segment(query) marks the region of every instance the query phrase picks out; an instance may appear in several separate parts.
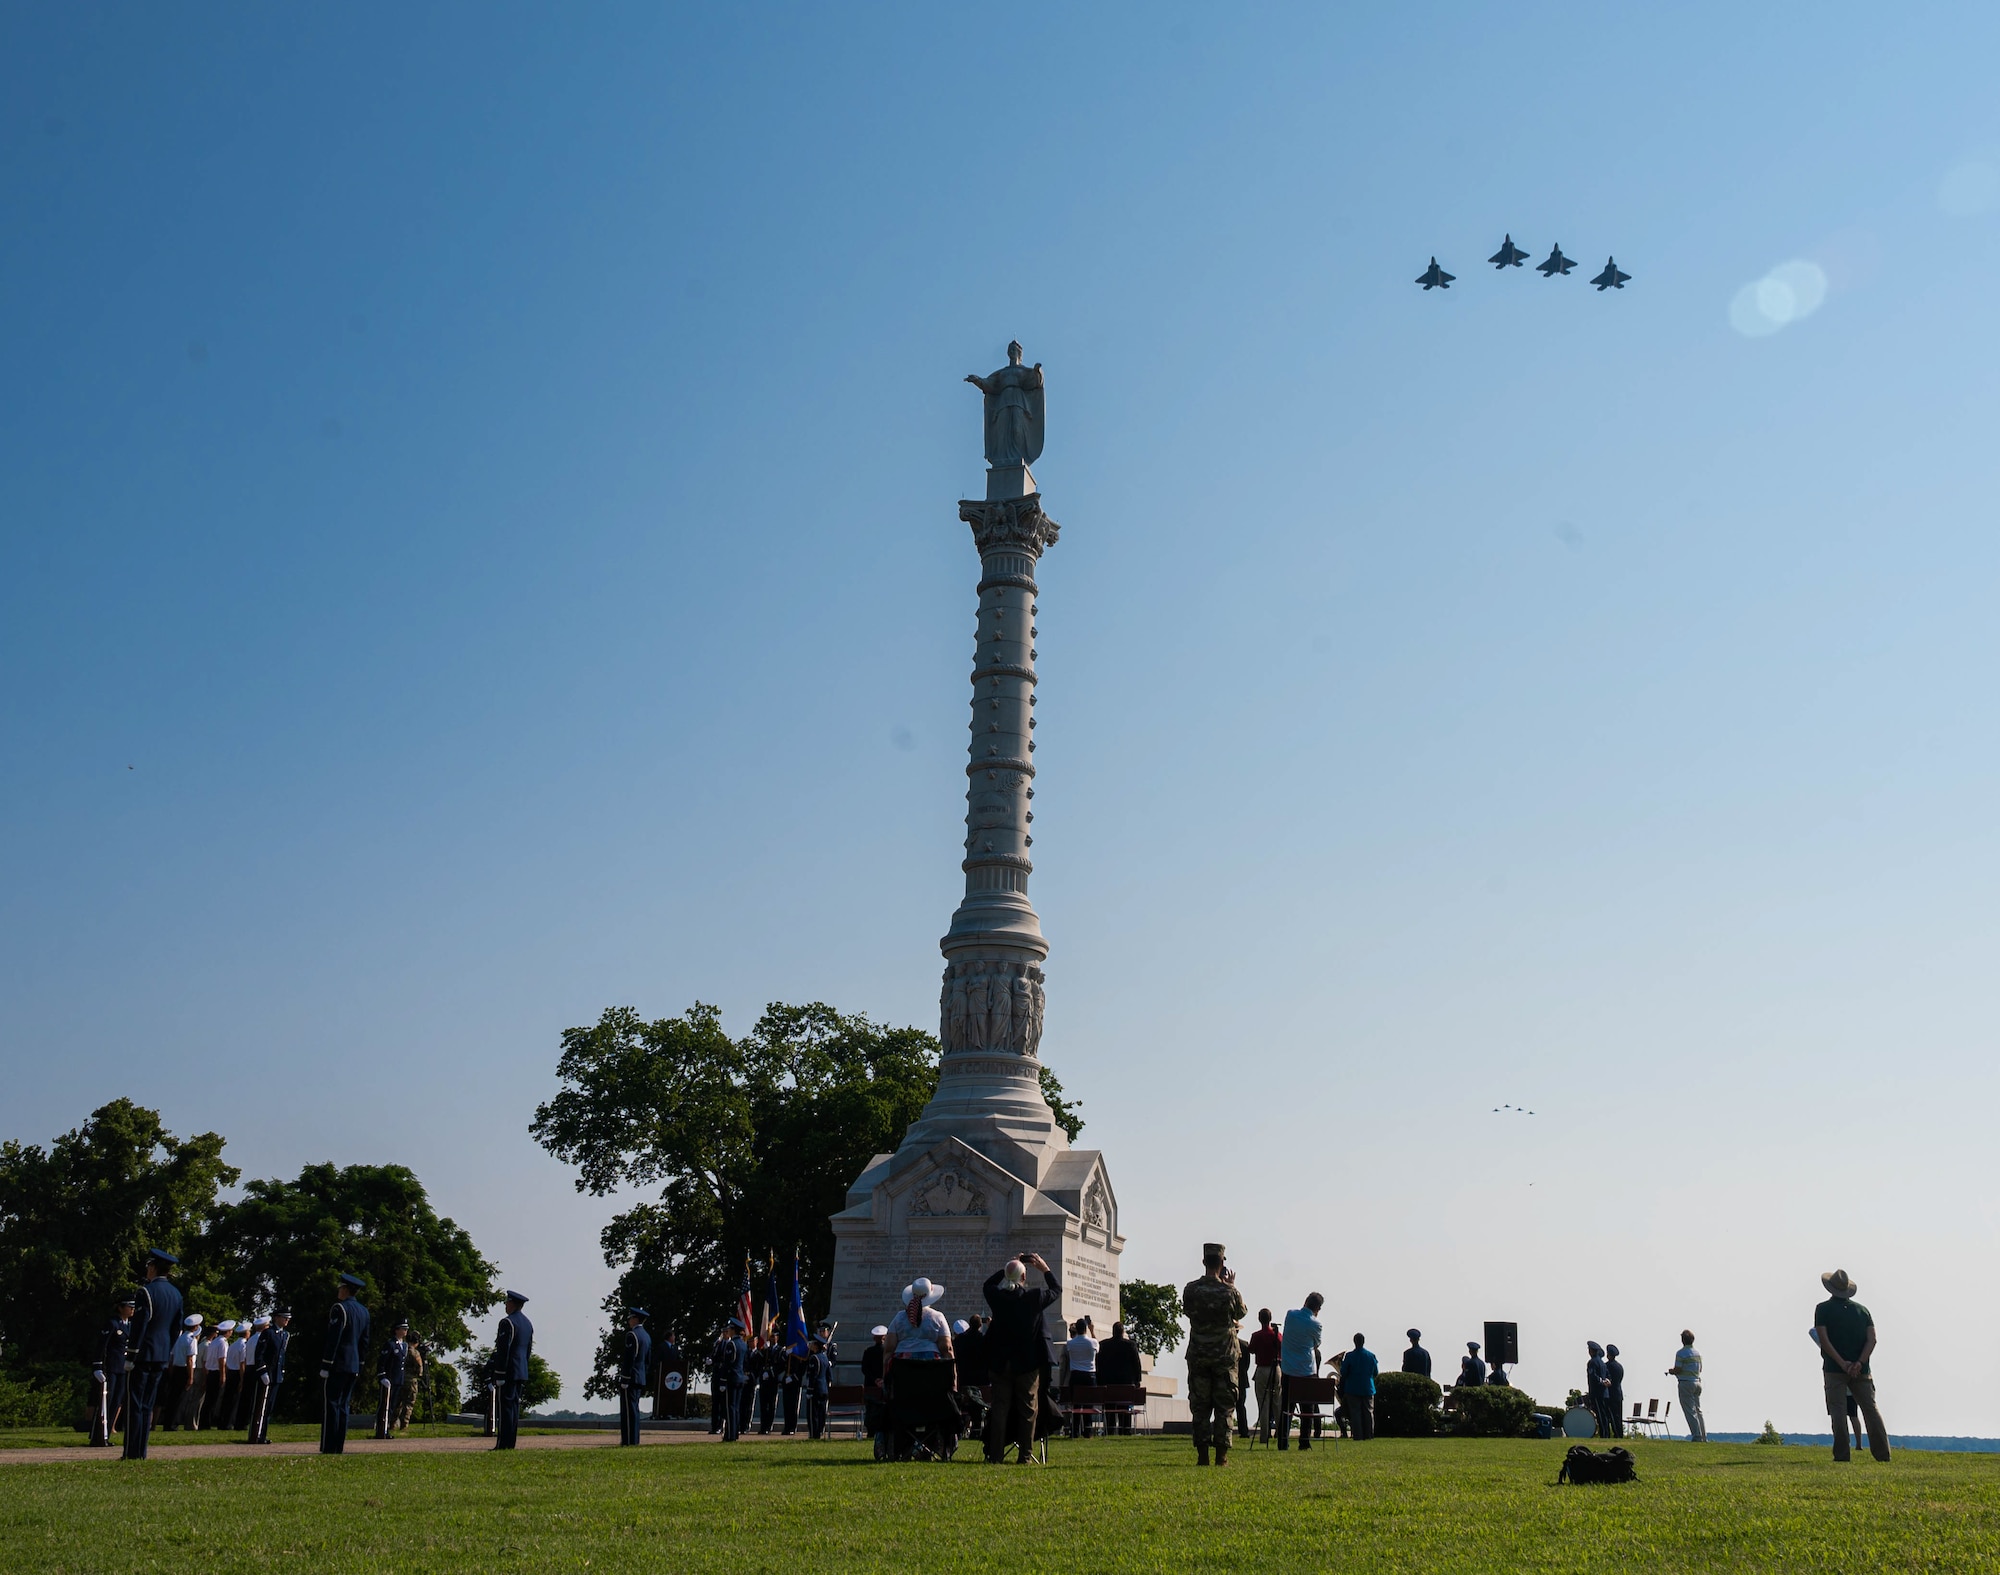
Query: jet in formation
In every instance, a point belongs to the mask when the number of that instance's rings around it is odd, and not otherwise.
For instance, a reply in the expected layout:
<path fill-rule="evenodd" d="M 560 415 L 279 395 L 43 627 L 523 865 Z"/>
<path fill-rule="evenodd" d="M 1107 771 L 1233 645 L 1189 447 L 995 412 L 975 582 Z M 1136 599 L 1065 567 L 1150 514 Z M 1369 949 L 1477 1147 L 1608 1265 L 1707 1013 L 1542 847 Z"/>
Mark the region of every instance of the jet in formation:
<path fill-rule="evenodd" d="M 1507 266 L 1519 267 L 1523 265 L 1529 254 L 1517 248 L 1511 240 L 1511 233 L 1503 241 L 1503 247 L 1487 260 L 1498 269 L 1504 270 Z"/>
<path fill-rule="evenodd" d="M 1545 261 L 1537 266 L 1537 271 L 1550 278 L 1560 275 L 1567 275 L 1577 264 L 1563 255 L 1558 244 L 1553 247 L 1550 255 Z"/>
<path fill-rule="evenodd" d="M 1433 255 L 1427 270 L 1415 280 L 1427 291 L 1436 288 L 1448 288 L 1456 276 L 1443 271 Z"/>
<path fill-rule="evenodd" d="M 1618 269 L 1613 258 L 1608 258 L 1604 270 L 1590 281 L 1600 293 L 1608 288 L 1622 289 L 1624 283 L 1632 277 Z"/>

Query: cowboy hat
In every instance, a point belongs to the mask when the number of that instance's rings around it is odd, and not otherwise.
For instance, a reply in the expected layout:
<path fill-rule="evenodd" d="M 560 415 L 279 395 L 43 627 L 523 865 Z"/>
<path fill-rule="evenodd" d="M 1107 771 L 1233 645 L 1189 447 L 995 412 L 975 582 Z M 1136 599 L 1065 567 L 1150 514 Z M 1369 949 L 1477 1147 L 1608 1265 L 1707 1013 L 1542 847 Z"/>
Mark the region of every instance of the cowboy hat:
<path fill-rule="evenodd" d="M 931 1282 L 928 1278 L 919 1276 L 902 1292 L 902 1299 L 905 1304 L 920 1298 L 925 1306 L 935 1305 L 944 1295 L 947 1289 L 943 1284 Z"/>
<path fill-rule="evenodd" d="M 1822 1285 L 1834 1297 L 1852 1297 L 1858 1289 L 1857 1285 L 1848 1275 L 1844 1269 L 1837 1269 L 1821 1275 Z"/>

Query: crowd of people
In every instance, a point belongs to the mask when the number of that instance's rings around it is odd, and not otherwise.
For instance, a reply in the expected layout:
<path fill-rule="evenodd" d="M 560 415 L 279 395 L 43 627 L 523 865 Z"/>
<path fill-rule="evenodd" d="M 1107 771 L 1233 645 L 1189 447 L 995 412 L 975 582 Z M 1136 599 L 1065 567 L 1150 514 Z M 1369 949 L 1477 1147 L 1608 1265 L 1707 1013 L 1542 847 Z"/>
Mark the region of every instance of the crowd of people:
<path fill-rule="evenodd" d="M 982 1285 L 987 1311 L 950 1322 L 938 1308 L 947 1288 L 921 1276 L 911 1282 L 890 1322 L 875 1327 L 861 1360 L 864 1424 L 881 1458 L 951 1457 L 961 1439 L 979 1438 L 988 1463 L 1031 1461 L 1038 1441 L 1059 1430 L 1085 1438 L 1101 1415 L 1108 1431 L 1130 1432 L 1143 1378 L 1141 1351 L 1119 1322 L 1101 1342 L 1091 1317 L 1076 1318 L 1052 1338 L 1044 1321 L 1063 1293 L 1053 1268 L 1034 1252 L 1010 1259 Z M 1232 1438 L 1251 1437 L 1247 1399 L 1257 1399 L 1256 1437 L 1287 1451 L 1296 1417 L 1301 1451 L 1322 1435 L 1326 1402 L 1343 1437 L 1373 1439 L 1380 1363 L 1361 1332 L 1330 1357 L 1324 1348 L 1323 1296 L 1316 1291 L 1278 1322 L 1266 1307 L 1247 1340 L 1239 1332 L 1249 1312 L 1219 1242 L 1204 1245 L 1203 1275 L 1182 1288 L 1191 1430 L 1198 1465 L 1226 1465 Z M 173 1254 L 151 1250 L 142 1286 L 120 1300 L 93 1353 L 91 1443 L 105 1447 L 122 1430 L 126 1458 L 145 1458 L 151 1430 L 242 1430 L 250 1443 L 265 1443 L 291 1336 L 289 1310 L 207 1325 L 172 1284 Z M 749 1429 L 826 1437 L 837 1351 L 831 1322 L 801 1340 L 752 1333 L 734 1316 L 711 1352 L 711 1431 L 731 1441 Z M 1827 1272 L 1810 1336 L 1820 1354 L 1836 1461 L 1864 1441 L 1877 1461 L 1891 1458 L 1870 1366 L 1876 1326 L 1844 1269 Z M 359 1276 L 342 1274 L 321 1345 L 321 1452 L 340 1453 L 371 1330 Z M 522 1294 L 509 1289 L 489 1368 L 497 1449 L 515 1448 L 534 1335 Z M 407 1428 L 427 1353 L 399 1319 L 377 1353 L 376 1438 Z M 630 1307 L 616 1363 L 622 1444 L 639 1443 L 640 1404 L 655 1364 L 645 1308 Z M 1624 1371 L 1618 1345 L 1589 1340 L 1583 1396 L 1600 1437 L 1624 1436 Z M 1670 1368 L 1691 1440 L 1706 1441 L 1702 1359 L 1687 1329 Z M 1467 1341 L 1454 1388 L 1511 1387 L 1505 1361 L 1482 1358 L 1480 1342 Z M 1399 1369 L 1430 1378 L 1433 1360 L 1411 1327 Z M 669 1335 L 659 1365 L 681 1370 Z"/>

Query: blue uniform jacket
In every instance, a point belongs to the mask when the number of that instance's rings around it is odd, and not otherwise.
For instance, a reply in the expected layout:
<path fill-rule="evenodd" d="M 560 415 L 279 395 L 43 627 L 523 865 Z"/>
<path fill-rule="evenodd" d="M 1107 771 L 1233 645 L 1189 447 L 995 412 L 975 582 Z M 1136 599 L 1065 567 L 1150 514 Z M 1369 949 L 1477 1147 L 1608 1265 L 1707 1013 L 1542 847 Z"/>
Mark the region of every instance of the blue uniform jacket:
<path fill-rule="evenodd" d="M 357 1299 L 336 1300 L 330 1310 L 326 1334 L 322 1344 L 321 1365 L 334 1374 L 359 1374 L 370 1325 L 370 1313 Z"/>
<path fill-rule="evenodd" d="M 289 1329 L 282 1329 L 274 1326 L 267 1329 L 258 1341 L 254 1357 L 256 1371 L 269 1373 L 272 1385 L 282 1383 L 284 1376 L 284 1356 L 290 1337 Z"/>
<path fill-rule="evenodd" d="M 139 1286 L 134 1317 L 131 1321 L 128 1337 L 129 1359 L 138 1364 L 164 1366 L 169 1362 L 173 1346 L 181 1331 L 184 1303 L 178 1288 L 166 1277 L 158 1277 Z"/>
<path fill-rule="evenodd" d="M 408 1341 L 393 1339 L 383 1347 L 378 1359 L 378 1379 L 396 1383 L 402 1382 L 406 1376 L 408 1355 Z"/>
<path fill-rule="evenodd" d="M 130 1325 L 128 1320 L 113 1318 L 98 1338 L 93 1370 L 108 1375 L 125 1373 Z"/>
<path fill-rule="evenodd" d="M 525 1382 L 529 1375 L 529 1359 L 532 1352 L 533 1326 L 522 1312 L 512 1312 L 503 1317 L 496 1335 L 493 1363 L 494 1376 L 503 1381 Z"/>
<path fill-rule="evenodd" d="M 625 1347 L 620 1364 L 621 1381 L 643 1389 L 648 1384 L 651 1353 L 651 1336 L 643 1326 L 627 1331 Z"/>

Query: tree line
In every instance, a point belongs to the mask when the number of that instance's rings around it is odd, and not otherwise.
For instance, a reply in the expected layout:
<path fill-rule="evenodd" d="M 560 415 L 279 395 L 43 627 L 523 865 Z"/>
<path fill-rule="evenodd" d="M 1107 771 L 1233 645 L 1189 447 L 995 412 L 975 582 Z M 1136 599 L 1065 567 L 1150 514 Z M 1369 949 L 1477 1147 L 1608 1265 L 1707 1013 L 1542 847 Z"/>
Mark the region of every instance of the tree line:
<path fill-rule="evenodd" d="M 251 1180 L 230 1200 L 242 1172 L 224 1159 L 225 1139 L 214 1131 L 183 1138 L 168 1131 L 158 1112 L 119 1098 L 93 1111 L 87 1121 L 44 1146 L 11 1140 L 0 1146 L 0 1410 L 8 1421 L 66 1422 L 79 1411 L 91 1346 L 113 1313 L 115 1298 L 138 1284 L 146 1249 L 157 1246 L 181 1258 L 175 1277 L 191 1312 L 203 1313 L 206 1328 L 284 1306 L 296 1313 L 287 1365 L 294 1378 L 316 1372 L 326 1309 L 342 1271 L 363 1275 L 376 1316 L 404 1317 L 434 1353 L 467 1348 L 473 1337 L 467 1321 L 496 1305 L 496 1270 L 461 1226 L 436 1213 L 415 1173 L 406 1166 L 309 1164 L 293 1179 Z M 316 1415 L 317 1384 L 289 1381 L 278 1394 L 281 1415 Z M 456 1372 L 441 1362 L 437 1400 L 455 1400 Z"/>

